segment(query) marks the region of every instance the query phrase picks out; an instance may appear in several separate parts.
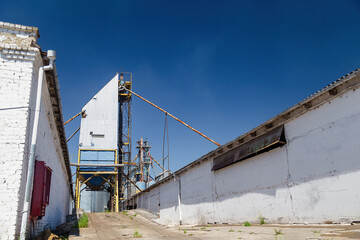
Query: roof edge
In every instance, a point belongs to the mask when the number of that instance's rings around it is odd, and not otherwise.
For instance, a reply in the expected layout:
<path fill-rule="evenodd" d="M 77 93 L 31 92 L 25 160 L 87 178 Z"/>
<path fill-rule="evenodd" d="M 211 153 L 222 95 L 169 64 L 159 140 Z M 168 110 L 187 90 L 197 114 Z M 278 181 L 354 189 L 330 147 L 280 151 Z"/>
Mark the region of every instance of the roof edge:
<path fill-rule="evenodd" d="M 38 38 L 40 37 L 39 30 L 37 27 L 28 26 L 17 24 L 16 24 L 5 22 L 0 21 L 0 28 L 4 28 L 7 29 L 20 31 L 30 33 L 34 33 Z"/>
<path fill-rule="evenodd" d="M 307 112 L 329 101 L 353 88 L 360 86 L 360 68 L 351 72 L 340 78 L 301 101 L 272 118 L 259 125 L 251 130 L 213 150 L 194 161 L 186 165 L 165 178 L 144 190 L 145 192 L 169 180 L 198 165 L 202 162 L 223 154 L 233 149 L 250 141 L 255 138 L 260 136 L 274 129 Z M 139 196 L 140 192 L 131 197 Z"/>
<path fill-rule="evenodd" d="M 70 160 L 65 131 L 63 116 L 59 84 L 57 71 L 55 62 L 54 67 L 52 71 L 46 72 L 46 74 L 52 75 L 53 81 L 47 80 L 48 89 L 49 89 L 50 98 L 55 98 L 56 103 L 56 107 L 53 106 L 53 112 L 56 123 L 56 128 L 58 132 L 60 140 L 60 146 L 61 148 L 68 177 L 70 194 L 74 200 L 74 195 L 72 181 L 72 177 L 70 165 Z M 45 52 L 42 52 L 43 65 L 48 64 L 48 60 L 46 59 L 47 55 Z M 55 89 L 52 93 L 50 89 Z"/>

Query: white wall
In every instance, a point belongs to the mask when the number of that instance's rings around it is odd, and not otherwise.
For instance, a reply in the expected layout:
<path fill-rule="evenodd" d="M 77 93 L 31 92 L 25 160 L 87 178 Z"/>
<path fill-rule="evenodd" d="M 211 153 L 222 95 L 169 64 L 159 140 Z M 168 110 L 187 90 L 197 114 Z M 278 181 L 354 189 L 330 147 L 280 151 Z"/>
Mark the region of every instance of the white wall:
<path fill-rule="evenodd" d="M 0 52 L 0 108 L 5 110 L 0 110 L 0 208 L 0 239 L 15 239 L 19 232 L 21 219 L 20 216 L 24 199 L 24 190 L 27 165 L 27 161 L 23 161 L 27 158 L 29 151 L 29 126 L 32 122 L 32 113 L 30 109 L 30 101 L 31 85 L 36 77 L 34 70 L 39 63 L 39 52 L 34 49 L 33 51 L 19 51 L 4 49 Z M 16 35 L 15 31 L 0 28 L 0 35 L 4 37 L 4 35 Z"/>
<path fill-rule="evenodd" d="M 35 223 L 35 236 L 48 228 L 55 230 L 56 226 L 60 225 L 66 221 L 66 215 L 69 214 L 69 209 L 70 201 L 69 203 L 70 192 L 68 178 L 63 156 L 62 150 L 60 147 L 60 139 L 58 135 L 54 117 L 52 113 L 52 109 L 50 100 L 49 91 L 46 84 L 44 84 L 42 94 L 42 99 L 40 116 L 36 152 L 36 160 L 45 161 L 46 165 L 53 170 L 51 179 L 50 202 L 46 209 L 46 215 Z"/>
<path fill-rule="evenodd" d="M 81 125 L 79 141 L 79 147 L 82 149 L 117 149 L 118 125 L 118 74 L 117 74 L 83 107 L 82 111 L 86 111 L 86 117 L 81 119 Z M 102 136 L 95 136 L 90 134 L 91 131 L 94 134 L 104 135 Z"/>
<path fill-rule="evenodd" d="M 240 223 L 246 221 L 257 222 L 260 215 L 264 216 L 267 222 L 292 223 L 322 223 L 326 221 L 341 222 L 348 222 L 360 219 L 360 207 L 359 203 L 360 191 L 358 184 L 360 177 L 360 149 L 358 137 L 360 132 L 360 109 L 357 105 L 360 101 L 360 89 L 351 90 L 300 116 L 285 123 L 286 145 L 216 171 L 211 171 L 212 163 L 212 157 L 189 170 L 176 175 L 181 183 L 181 215 L 183 224 L 230 223 Z M 158 191 L 160 196 L 160 214 L 159 223 L 171 225 L 179 223 L 179 215 L 177 197 L 178 192 L 177 182 L 170 180 L 138 195 L 138 199 Z M 149 203 L 138 200 L 138 207 L 154 212 Z"/>
<path fill-rule="evenodd" d="M 16 30 L 16 25 L 0 23 L 0 45 L 2 49 L 0 53 L 0 176 L 0 239 L 17 239 L 19 235 L 27 171 L 33 121 L 38 73 L 38 69 L 42 63 L 39 49 L 30 47 L 31 41 L 36 41 L 37 30 L 26 26 L 21 30 Z M 46 216 L 36 223 L 35 231 L 41 231 L 47 225 L 53 228 L 65 221 L 65 216 L 69 211 L 69 201 L 70 197 L 64 160 L 59 142 L 59 137 L 52 112 L 46 81 L 44 81 L 42 96 L 41 111 L 36 154 L 37 159 L 44 161 L 53 171 L 50 198 L 50 204 L 46 209 Z"/>
<path fill-rule="evenodd" d="M 82 111 L 86 111 L 86 117 L 81 119 L 81 124 L 79 140 L 79 149 L 91 149 L 102 150 L 117 149 L 118 127 L 118 81 L 119 77 L 117 73 L 82 109 Z M 104 212 L 104 206 L 106 206 L 111 195 L 107 192 L 89 192 L 85 190 L 81 192 L 80 203 L 80 208 L 87 212 L 95 211 L 100 212 Z M 95 210 L 92 203 L 96 197 L 96 203 Z M 99 136 L 96 136 L 89 133 L 91 132 Z"/>

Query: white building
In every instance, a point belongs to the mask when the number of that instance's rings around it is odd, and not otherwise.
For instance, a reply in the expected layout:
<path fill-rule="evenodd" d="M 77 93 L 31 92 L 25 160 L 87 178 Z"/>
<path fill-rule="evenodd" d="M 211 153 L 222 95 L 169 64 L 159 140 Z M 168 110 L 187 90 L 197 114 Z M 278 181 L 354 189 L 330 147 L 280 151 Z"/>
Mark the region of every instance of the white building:
<path fill-rule="evenodd" d="M 360 133 L 360 71 L 356 70 L 333 83 L 247 133 L 209 153 L 134 196 L 128 203 L 134 207 L 146 209 L 159 216 L 157 221 L 162 224 L 174 225 L 179 223 L 186 224 L 225 223 L 259 222 L 259 216 L 265 217 L 265 222 L 288 223 L 304 223 L 349 222 L 360 219 L 360 189 L 359 185 L 360 173 L 360 142 L 358 138 Z"/>
<path fill-rule="evenodd" d="M 118 90 L 119 74 L 116 74 L 105 86 L 90 99 L 82 109 L 86 116 L 81 118 L 81 123 L 79 141 L 79 156 L 81 163 L 99 164 L 103 163 L 114 164 L 116 155 L 113 154 L 117 151 L 118 135 Z M 103 188 L 104 181 L 103 177 L 112 177 L 109 174 L 94 176 L 85 174 L 81 182 L 83 183 L 87 179 L 91 177 L 86 183 L 81 185 L 80 208 L 87 212 L 103 212 L 108 206 L 108 202 L 110 198 L 110 193 Z M 81 172 L 92 171 L 112 171 L 114 168 L 94 168 L 84 167 Z M 112 151 L 103 151 L 105 150 L 114 150 Z M 95 187 L 96 191 L 93 191 Z"/>
<path fill-rule="evenodd" d="M 39 67 L 49 65 L 49 60 L 36 43 L 39 33 L 37 28 L 0 22 L 0 239 L 18 239 L 20 232 L 29 161 L 29 156 L 33 131 L 38 82 Z M 70 208 L 69 204 L 72 197 L 71 176 L 68 153 L 62 116 L 62 110 L 55 64 L 52 70 L 45 71 L 45 76 L 42 86 L 40 112 L 36 143 L 35 160 L 45 163 L 47 171 L 52 170 L 51 183 L 44 184 L 50 192 L 50 197 L 48 205 L 45 203 L 49 200 L 44 198 L 42 204 L 45 208 L 45 214 L 42 218 L 33 216 L 26 224 L 28 237 L 36 235 L 47 228 L 55 229 L 57 225 L 64 223 Z M 35 181 L 43 180 L 39 174 L 35 172 L 34 177 Z M 31 207 L 35 206 L 34 200 Z"/>

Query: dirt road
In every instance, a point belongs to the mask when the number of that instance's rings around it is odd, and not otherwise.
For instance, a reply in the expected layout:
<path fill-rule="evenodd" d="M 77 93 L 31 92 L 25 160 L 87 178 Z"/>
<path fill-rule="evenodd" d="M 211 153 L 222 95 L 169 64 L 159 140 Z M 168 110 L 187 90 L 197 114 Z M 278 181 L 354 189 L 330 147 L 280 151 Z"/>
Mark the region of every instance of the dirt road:
<path fill-rule="evenodd" d="M 73 231 L 69 237 L 70 240 L 76 240 L 97 239 L 101 240 L 124 239 L 138 238 L 145 239 L 198 239 L 191 236 L 186 235 L 182 232 L 156 224 L 133 211 L 127 211 L 129 212 L 117 213 L 98 213 L 88 214 L 89 220 L 89 228 L 80 228 L 79 231 Z"/>
<path fill-rule="evenodd" d="M 77 231 L 73 231 L 69 238 L 71 240 L 99 239 L 103 240 L 140 238 L 143 239 L 236 239 L 259 240 L 332 240 L 360 239 L 360 225 L 341 225 L 337 224 L 313 225 L 270 225 L 270 224 L 250 226 L 219 224 L 206 225 L 200 226 L 178 226 L 166 227 L 155 223 L 150 219 L 156 217 L 142 210 L 134 210 L 120 213 L 100 213 L 88 214 L 89 218 L 89 228 L 82 228 Z"/>

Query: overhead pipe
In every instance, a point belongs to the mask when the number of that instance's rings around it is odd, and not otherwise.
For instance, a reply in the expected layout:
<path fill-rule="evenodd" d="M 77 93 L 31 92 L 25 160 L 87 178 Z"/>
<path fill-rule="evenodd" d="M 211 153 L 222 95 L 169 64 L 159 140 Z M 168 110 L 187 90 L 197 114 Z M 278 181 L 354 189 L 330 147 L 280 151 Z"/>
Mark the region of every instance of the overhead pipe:
<path fill-rule="evenodd" d="M 85 167 L 124 167 L 124 164 L 88 164 L 74 163 L 70 163 L 70 166 Z"/>
<path fill-rule="evenodd" d="M 42 92 L 42 87 L 44 79 L 45 71 L 54 70 L 54 62 L 56 58 L 56 52 L 52 50 L 47 50 L 47 56 L 49 60 L 49 66 L 43 66 L 39 67 L 38 83 L 36 97 L 36 103 L 35 110 L 34 123 L 32 132 L 31 145 L 28 163 L 27 177 L 26 181 L 25 196 L 23 207 L 21 226 L 20 236 L 20 240 L 26 240 L 26 232 L 29 215 L 30 207 L 31 196 L 33 184 L 34 171 L 35 165 L 35 157 L 37 136 L 39 123 L 40 112 Z"/>
<path fill-rule="evenodd" d="M 64 125 L 68 124 L 70 122 L 80 115 L 81 113 L 82 117 L 86 117 L 86 112 L 85 114 L 86 110 L 83 111 L 82 111 L 78 113 L 74 116 L 65 122 Z"/>
<path fill-rule="evenodd" d="M 210 141 L 216 145 L 220 147 L 221 145 L 212 139 L 206 136 L 206 135 L 195 129 L 186 123 L 176 117 L 158 106 L 146 99 L 129 89 L 126 88 L 122 86 L 121 88 L 120 86 L 120 90 L 126 90 L 133 94 L 144 101 L 153 106 L 159 110 L 163 112 L 179 122 L 206 139 Z"/>
<path fill-rule="evenodd" d="M 174 182 L 175 180 L 178 184 L 178 203 L 179 219 L 179 225 L 182 225 L 182 218 L 181 203 L 181 185 L 180 176 L 176 176 L 174 173 Z"/>
<path fill-rule="evenodd" d="M 80 126 L 67 140 L 68 143 L 72 138 L 80 129 Z"/>

